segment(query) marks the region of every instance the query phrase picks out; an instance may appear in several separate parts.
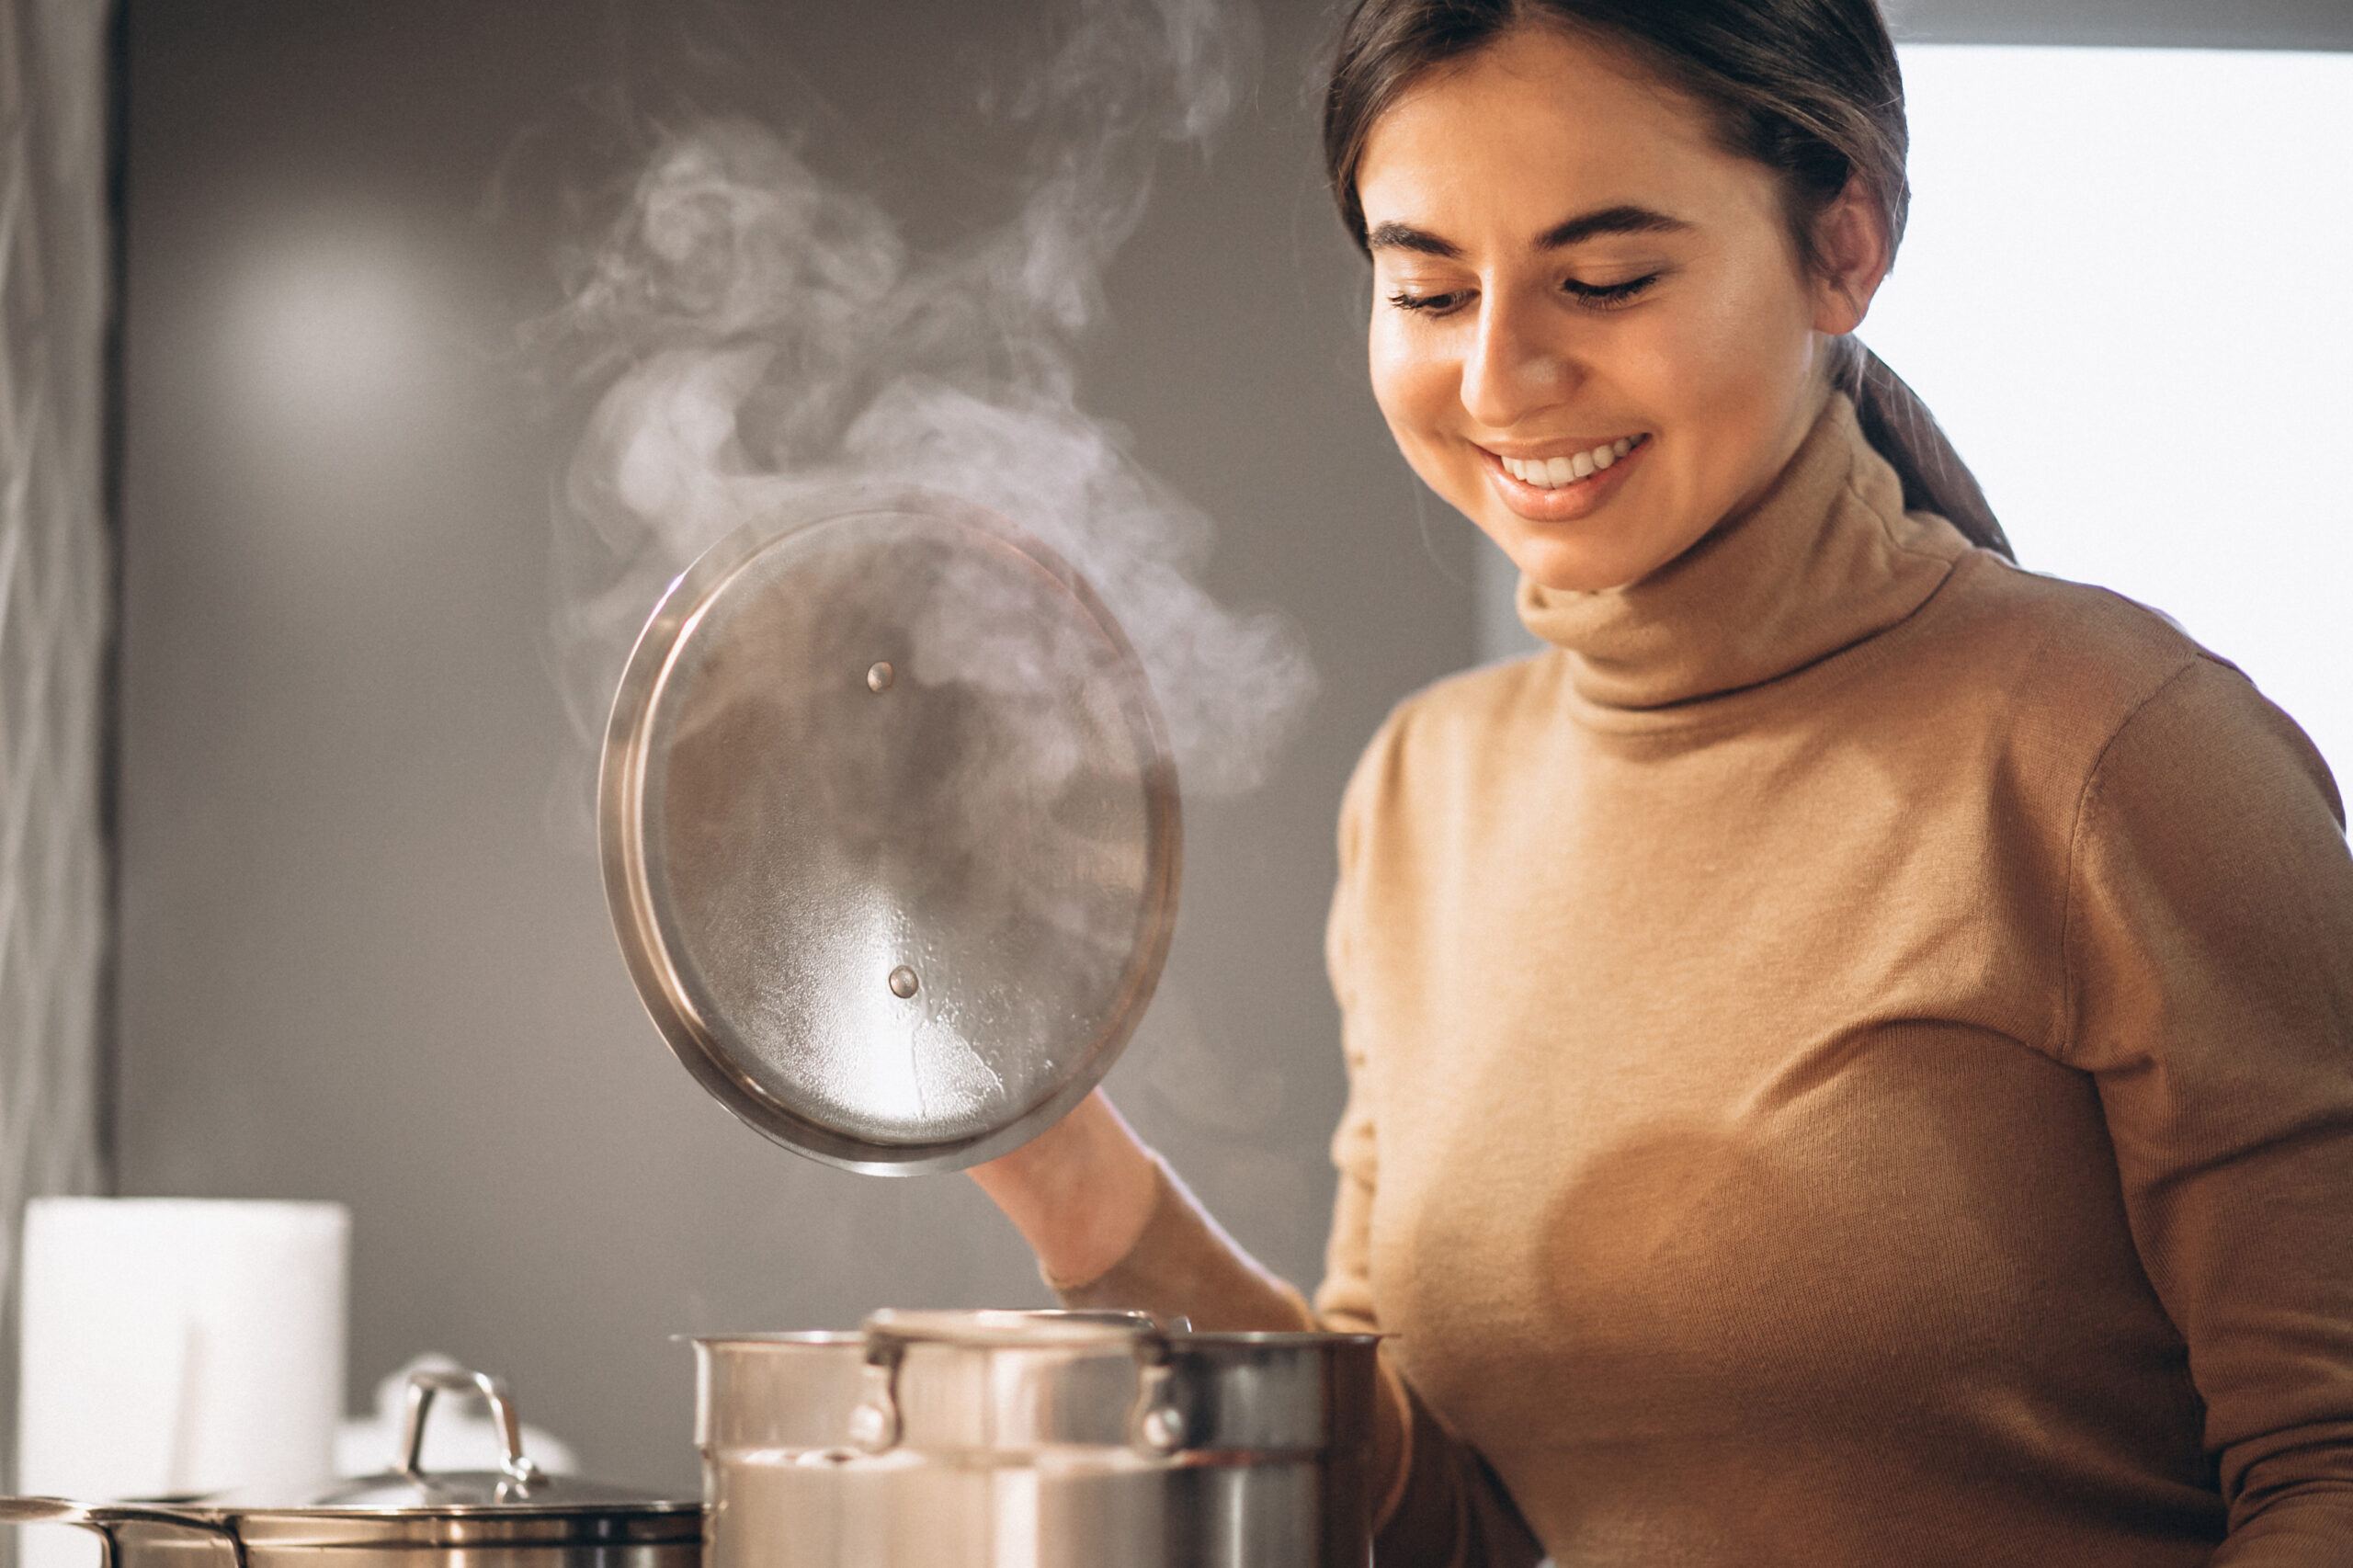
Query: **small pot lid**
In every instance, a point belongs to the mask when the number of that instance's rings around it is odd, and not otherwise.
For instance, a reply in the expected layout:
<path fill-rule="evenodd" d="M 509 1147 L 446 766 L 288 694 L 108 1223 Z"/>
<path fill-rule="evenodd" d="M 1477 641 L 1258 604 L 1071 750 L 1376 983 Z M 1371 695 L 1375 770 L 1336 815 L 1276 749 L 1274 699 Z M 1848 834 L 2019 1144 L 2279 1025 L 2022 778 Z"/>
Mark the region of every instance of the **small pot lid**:
<path fill-rule="evenodd" d="M 195 1497 L 90 1504 L 42 1497 L 0 1498 L 0 1523 L 71 1523 L 113 1535 L 127 1528 L 185 1531 L 249 1544 L 305 1548 L 480 1546 L 556 1543 L 675 1544 L 700 1540 L 702 1503 L 544 1473 L 524 1454 L 515 1403 L 499 1380 L 471 1370 L 416 1370 L 409 1376 L 408 1411 L 398 1469 L 290 1496 L 277 1489 L 255 1489 Z M 426 1422 L 437 1392 L 478 1393 L 488 1402 L 506 1452 L 499 1471 L 434 1472 L 421 1467 Z"/>
<path fill-rule="evenodd" d="M 397 1468 L 362 1478 L 341 1478 L 294 1500 L 262 1492 L 226 1494 L 202 1500 L 209 1508 L 248 1517 L 258 1514 L 442 1515 L 484 1513 L 547 1515 L 575 1513 L 619 1515 L 699 1512 L 700 1502 L 666 1498 L 651 1492 L 546 1473 L 524 1452 L 521 1421 L 504 1381 L 482 1372 L 461 1369 L 417 1369 L 409 1373 L 406 1413 L 400 1453 L 392 1456 Z M 496 1471 L 434 1471 L 422 1465 L 426 1425 L 438 1393 L 478 1395 L 487 1403 L 504 1453 Z"/>
<path fill-rule="evenodd" d="M 600 779 L 601 854 L 609 905 L 639 994 L 675 1053 L 709 1091 L 754 1129 L 809 1157 L 863 1172 L 912 1174 L 966 1166 L 1017 1145 L 1056 1120 L 1095 1085 L 1124 1046 L 1157 980 L 1174 926 L 1179 857 L 1179 804 L 1165 725 L 1142 666 L 1108 609 L 1067 562 L 1000 516 L 936 492 L 854 490 L 813 494 L 720 542 L 673 585 L 635 645 L 610 716 Z"/>
<path fill-rule="evenodd" d="M 665 1511 L 700 1507 L 699 1503 L 670 1499 L 650 1492 L 534 1471 L 525 1479 L 503 1471 L 413 1472 L 387 1471 L 366 1477 L 341 1480 L 296 1504 L 266 1504 L 261 1495 L 231 1494 L 213 1500 L 217 1505 L 252 1512 L 266 1508 L 376 1513 L 429 1510 L 635 1511 L 650 1508 Z"/>

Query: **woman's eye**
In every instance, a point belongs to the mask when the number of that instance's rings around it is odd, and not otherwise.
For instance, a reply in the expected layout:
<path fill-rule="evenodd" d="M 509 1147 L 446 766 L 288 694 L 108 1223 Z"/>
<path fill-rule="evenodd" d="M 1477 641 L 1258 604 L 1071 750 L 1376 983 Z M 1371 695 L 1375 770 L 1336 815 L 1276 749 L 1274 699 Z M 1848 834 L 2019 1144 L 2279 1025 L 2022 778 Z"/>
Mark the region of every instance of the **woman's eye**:
<path fill-rule="evenodd" d="M 1629 302 L 1657 281 L 1660 274 L 1650 274 L 1609 285 L 1592 285 L 1572 278 L 1563 280 L 1563 290 L 1581 303 L 1597 308 L 1607 308 Z"/>
<path fill-rule="evenodd" d="M 1401 290 L 1389 295 L 1389 301 L 1393 308 L 1411 313 L 1445 314 L 1460 308 L 1469 297 L 1466 293 L 1458 291 L 1443 292 L 1420 292 L 1411 290 Z"/>

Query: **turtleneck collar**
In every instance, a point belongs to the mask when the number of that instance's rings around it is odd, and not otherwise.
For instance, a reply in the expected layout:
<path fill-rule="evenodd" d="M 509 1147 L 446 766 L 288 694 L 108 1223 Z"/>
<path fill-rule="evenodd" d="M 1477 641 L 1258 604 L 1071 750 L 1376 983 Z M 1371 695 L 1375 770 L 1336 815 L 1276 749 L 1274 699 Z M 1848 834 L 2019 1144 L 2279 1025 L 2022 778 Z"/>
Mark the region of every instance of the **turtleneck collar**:
<path fill-rule="evenodd" d="M 1907 618 L 1933 594 L 1970 546 L 1957 530 L 1935 515 L 1904 512 L 1899 478 L 1862 436 L 1851 400 L 1836 392 L 1768 494 L 1749 511 L 1728 519 L 1682 555 L 1635 585 L 1601 592 L 1553 591 L 1521 578 L 1518 610 L 1529 631 L 1567 653 L 1573 687 L 1589 703 L 1611 709 L 1658 709 L 1735 691 L 1773 680 L 1881 632 Z"/>

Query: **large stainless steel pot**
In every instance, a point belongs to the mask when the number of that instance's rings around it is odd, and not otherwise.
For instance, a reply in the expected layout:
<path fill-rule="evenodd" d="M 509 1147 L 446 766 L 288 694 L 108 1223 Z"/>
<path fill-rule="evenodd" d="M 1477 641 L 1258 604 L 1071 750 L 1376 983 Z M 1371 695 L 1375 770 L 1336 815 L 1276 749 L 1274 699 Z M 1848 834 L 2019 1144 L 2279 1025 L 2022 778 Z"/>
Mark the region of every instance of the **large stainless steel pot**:
<path fill-rule="evenodd" d="M 89 1504 L 46 1497 L 0 1498 L 0 1523 L 71 1523 L 98 1533 L 106 1545 L 106 1568 L 699 1568 L 703 1539 L 701 1505 L 545 1474 L 524 1454 L 515 1405 L 500 1381 L 477 1372 L 413 1372 L 400 1469 L 298 1498 L 233 1495 L 192 1499 Z M 487 1400 L 503 1439 L 506 1457 L 497 1471 L 427 1472 L 420 1467 L 427 1416 L 437 1392 L 480 1393 Z"/>
<path fill-rule="evenodd" d="M 698 1431 L 710 1517 L 709 1568 L 1365 1568 L 1370 1553 L 1370 1454 L 1376 1336 L 1330 1334 L 1173 1334 L 1127 1313 L 878 1312 L 860 1334 L 790 1334 L 699 1338 Z"/>

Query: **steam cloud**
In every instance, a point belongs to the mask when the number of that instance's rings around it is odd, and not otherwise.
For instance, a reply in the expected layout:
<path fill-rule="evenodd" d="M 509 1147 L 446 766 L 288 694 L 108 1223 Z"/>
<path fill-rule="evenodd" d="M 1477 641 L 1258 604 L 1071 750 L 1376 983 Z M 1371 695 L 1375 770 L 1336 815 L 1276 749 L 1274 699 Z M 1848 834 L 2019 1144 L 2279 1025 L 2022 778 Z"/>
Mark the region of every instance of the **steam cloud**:
<path fill-rule="evenodd" d="M 568 474 L 557 518 L 555 664 L 568 710 L 585 738 L 597 739 L 631 641 L 667 584 L 712 541 L 807 491 L 858 481 L 923 483 L 998 510 L 1070 560 L 1111 607 L 1153 680 L 1188 793 L 1235 794 L 1257 785 L 1315 684 L 1298 635 L 1279 616 L 1222 608 L 1193 581 L 1212 539 L 1209 519 L 1134 462 L 1114 434 L 1077 408 L 1075 347 L 1102 312 L 1101 272 L 1141 220 L 1162 148 L 1205 140 L 1233 109 L 1256 54 L 1252 18 L 1221 0 L 1084 0 L 1068 40 L 1009 105 L 1014 119 L 1034 127 L 1022 201 L 1009 222 L 942 256 L 915 255 L 877 204 L 816 176 L 776 132 L 745 120 L 707 121 L 665 139 L 643 171 L 628 209 L 581 270 L 565 306 L 540 327 L 606 386 Z"/>

